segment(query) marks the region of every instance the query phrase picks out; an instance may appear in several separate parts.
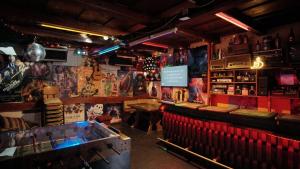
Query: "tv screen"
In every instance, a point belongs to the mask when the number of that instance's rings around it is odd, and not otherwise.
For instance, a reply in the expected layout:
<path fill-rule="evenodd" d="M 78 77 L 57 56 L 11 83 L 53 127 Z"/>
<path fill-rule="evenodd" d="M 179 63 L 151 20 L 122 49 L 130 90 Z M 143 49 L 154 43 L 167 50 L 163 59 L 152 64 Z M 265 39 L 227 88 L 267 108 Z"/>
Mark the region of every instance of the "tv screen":
<path fill-rule="evenodd" d="M 299 81 L 296 75 L 297 74 L 281 74 L 279 75 L 281 76 L 277 77 L 277 81 L 279 85 L 295 85 L 299 84 Z"/>
<path fill-rule="evenodd" d="M 161 73 L 161 86 L 178 87 L 187 87 L 188 81 L 188 69 L 187 65 L 182 65 L 184 66 L 178 66 L 168 67 L 162 68 Z"/>

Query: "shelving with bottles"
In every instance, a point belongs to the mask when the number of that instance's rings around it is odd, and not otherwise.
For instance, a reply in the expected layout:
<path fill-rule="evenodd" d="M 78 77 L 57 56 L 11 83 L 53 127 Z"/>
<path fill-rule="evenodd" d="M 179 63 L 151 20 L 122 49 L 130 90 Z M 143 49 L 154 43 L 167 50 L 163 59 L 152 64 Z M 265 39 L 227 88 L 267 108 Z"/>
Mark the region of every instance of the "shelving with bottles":
<path fill-rule="evenodd" d="M 257 70 L 247 69 L 225 69 L 221 70 L 211 70 L 210 82 L 211 88 L 211 94 L 222 94 L 233 95 L 252 96 L 256 96 L 257 94 Z"/>

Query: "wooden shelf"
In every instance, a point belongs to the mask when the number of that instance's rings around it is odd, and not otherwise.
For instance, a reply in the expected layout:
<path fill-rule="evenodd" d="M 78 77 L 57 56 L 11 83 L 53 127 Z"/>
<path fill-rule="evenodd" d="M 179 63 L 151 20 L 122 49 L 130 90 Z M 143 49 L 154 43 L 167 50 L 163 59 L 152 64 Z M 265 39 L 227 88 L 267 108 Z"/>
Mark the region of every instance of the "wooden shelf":
<path fill-rule="evenodd" d="M 210 82 L 213 84 L 256 84 L 256 82 Z"/>
<path fill-rule="evenodd" d="M 227 96 L 240 97 L 259 97 L 261 96 L 253 95 L 235 95 L 223 94 L 211 93 L 211 95 L 216 95 L 223 96 Z"/>
<path fill-rule="evenodd" d="M 221 78 L 219 79 L 226 78 L 234 78 L 234 76 L 218 76 L 220 77 L 217 76 L 215 77 L 209 77 L 212 78 Z"/>

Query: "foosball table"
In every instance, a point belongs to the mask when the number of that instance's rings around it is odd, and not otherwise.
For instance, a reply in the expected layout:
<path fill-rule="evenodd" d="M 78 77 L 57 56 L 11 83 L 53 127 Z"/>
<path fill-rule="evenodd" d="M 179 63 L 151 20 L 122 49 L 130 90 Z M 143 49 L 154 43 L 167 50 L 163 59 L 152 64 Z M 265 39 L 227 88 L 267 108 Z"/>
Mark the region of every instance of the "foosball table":
<path fill-rule="evenodd" d="M 26 169 L 60 168 L 61 169 L 66 168 L 95 169 L 99 168 L 104 169 L 130 169 L 130 157 L 131 139 L 128 137 L 108 127 L 102 123 L 82 121 L 63 125 L 35 128 L 30 130 L 22 131 L 5 132 L 0 134 L 0 168 L 11 169 L 15 168 Z"/>

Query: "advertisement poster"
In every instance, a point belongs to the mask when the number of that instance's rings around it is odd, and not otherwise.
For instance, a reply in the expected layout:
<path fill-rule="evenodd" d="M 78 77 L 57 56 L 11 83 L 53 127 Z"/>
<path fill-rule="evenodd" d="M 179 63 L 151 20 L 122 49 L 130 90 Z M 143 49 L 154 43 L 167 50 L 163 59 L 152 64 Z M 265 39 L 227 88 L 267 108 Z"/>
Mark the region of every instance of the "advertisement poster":
<path fill-rule="evenodd" d="M 146 84 L 147 86 L 146 82 L 143 72 L 134 72 L 133 76 L 134 80 L 133 87 L 133 95 L 136 96 L 141 96 L 147 94 L 147 89 Z"/>
<path fill-rule="evenodd" d="M 84 121 L 85 119 L 85 108 L 84 104 L 78 104 L 80 103 L 76 104 L 64 105 L 64 121 L 65 119 L 64 123 L 70 123 L 80 121 Z"/>
<path fill-rule="evenodd" d="M 161 86 L 160 82 L 156 82 L 150 81 L 149 83 L 148 81 L 147 89 L 148 95 L 152 97 L 154 97 L 160 99 L 162 95 L 161 94 Z"/>
<path fill-rule="evenodd" d="M 97 81 L 93 80 L 92 76 L 93 74 L 93 67 L 80 67 L 78 70 L 78 94 L 81 96 L 98 96 L 99 94 L 100 85 L 100 81 Z"/>
<path fill-rule="evenodd" d="M 188 101 L 191 102 L 201 103 L 208 104 L 208 100 L 207 83 L 207 78 L 192 78 L 189 83 L 189 97 Z"/>
<path fill-rule="evenodd" d="M 105 104 L 104 107 L 104 114 L 107 115 L 111 116 L 112 118 L 110 122 L 111 123 L 118 123 L 122 121 L 121 116 L 120 118 L 120 114 L 122 110 L 122 104 Z"/>
<path fill-rule="evenodd" d="M 54 85 L 58 86 L 60 90 L 60 97 L 63 98 L 77 96 L 78 92 L 77 94 L 77 74 L 78 70 L 77 67 L 60 66 L 56 65 L 54 66 L 53 67 L 53 72 L 52 76 Z"/>
<path fill-rule="evenodd" d="M 192 78 L 200 78 L 206 75 L 207 73 L 208 66 L 207 57 L 207 46 L 200 46 L 202 47 L 193 48 L 188 51 L 188 59 L 189 77 Z"/>
<path fill-rule="evenodd" d="M 15 56 L 11 55 L 5 55 L 5 53 L 1 51 L 0 52 L 0 60 L 1 64 L 0 73 L 0 102 L 1 102 L 22 101 L 21 92 L 21 86 L 25 77 L 25 75 L 29 69 L 29 65 L 24 63 L 20 59 Z"/>
<path fill-rule="evenodd" d="M 161 100 L 173 102 L 174 101 L 172 97 L 173 97 L 173 88 L 171 87 L 161 87 L 161 91 L 162 97 L 161 95 Z"/>
<path fill-rule="evenodd" d="M 119 86 L 118 75 L 117 73 L 120 68 L 116 66 L 104 65 L 100 65 L 101 75 L 101 81 L 100 96 L 105 97 L 114 96 L 118 96 L 119 92 Z"/>
<path fill-rule="evenodd" d="M 118 70 L 119 87 L 119 92 L 120 94 L 118 95 L 123 96 L 133 96 L 133 72 L 131 71 L 124 71 Z"/>
<path fill-rule="evenodd" d="M 104 111 L 104 105 L 102 104 L 85 104 L 86 117 L 87 121 L 93 121 L 98 117 L 103 115 Z"/>

